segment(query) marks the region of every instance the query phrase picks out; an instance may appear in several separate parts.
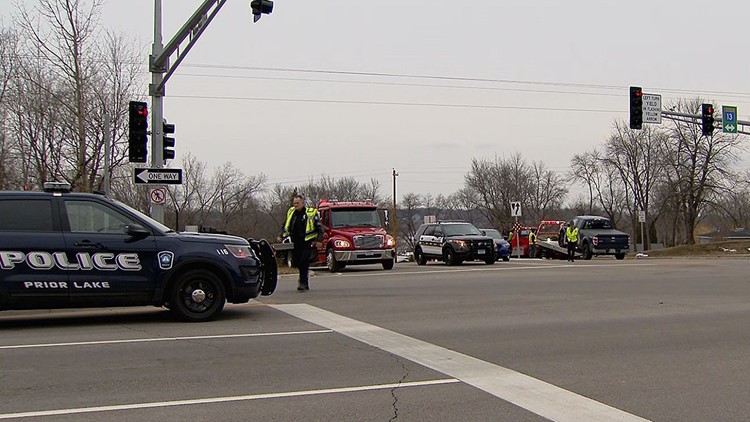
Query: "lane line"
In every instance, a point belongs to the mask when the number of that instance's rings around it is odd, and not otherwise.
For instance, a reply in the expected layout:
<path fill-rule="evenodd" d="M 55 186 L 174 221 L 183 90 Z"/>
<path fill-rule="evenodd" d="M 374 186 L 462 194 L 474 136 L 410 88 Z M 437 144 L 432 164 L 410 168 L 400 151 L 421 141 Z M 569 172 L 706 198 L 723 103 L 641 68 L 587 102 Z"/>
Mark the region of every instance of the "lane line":
<path fill-rule="evenodd" d="M 552 421 L 567 422 L 594 421 L 643 422 L 645 419 L 513 370 L 373 325 L 349 318 L 306 304 L 268 305 L 307 322 L 331 329 L 341 334 L 460 380 L 493 395 Z"/>
<path fill-rule="evenodd" d="M 290 335 L 317 334 L 332 333 L 334 330 L 326 329 L 321 330 L 292 331 L 284 332 L 254 333 L 219 335 L 191 336 L 181 337 L 166 337 L 146 338 L 132 339 L 110 340 L 57 343 L 27 344 L 0 346 L 0 350 L 58 347 L 81 346 L 133 343 L 161 342 L 166 341 L 184 341 L 195 340 L 240 338 L 257 337 L 282 336 Z"/>
<path fill-rule="evenodd" d="M 372 391 L 399 388 L 410 388 L 461 383 L 455 378 L 398 383 L 336 388 L 273 393 L 194 399 L 114 405 L 50 410 L 0 414 L 0 419 L 7 419 L 54 416 L 101 412 L 169 407 L 191 405 L 220 403 L 294 397 Z"/>
<path fill-rule="evenodd" d="M 539 269 L 543 270 L 552 269 L 574 269 L 579 270 L 585 268 L 631 267 L 643 267 L 658 266 L 658 264 L 605 264 L 577 265 L 573 263 L 571 264 L 544 264 L 536 266 L 524 266 L 504 268 L 473 268 L 451 269 L 415 271 L 393 272 L 377 272 L 361 274 L 355 273 L 339 273 L 321 276 L 316 274 L 316 278 L 326 278 L 339 277 L 343 276 L 347 278 L 366 277 L 384 277 L 428 275 L 432 274 L 451 273 L 474 272 L 497 272 Z"/>

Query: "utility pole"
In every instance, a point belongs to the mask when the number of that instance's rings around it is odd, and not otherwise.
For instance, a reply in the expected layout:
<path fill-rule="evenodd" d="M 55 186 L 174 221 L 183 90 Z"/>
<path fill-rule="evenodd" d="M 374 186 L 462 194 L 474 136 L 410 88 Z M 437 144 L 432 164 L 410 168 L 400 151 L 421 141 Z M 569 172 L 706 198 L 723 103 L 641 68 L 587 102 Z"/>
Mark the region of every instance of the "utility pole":
<path fill-rule="evenodd" d="M 394 239 L 394 247 L 398 252 L 398 228 L 397 205 L 397 181 L 398 173 L 395 168 L 393 168 L 392 177 L 393 184 L 392 201 L 392 235 Z"/>

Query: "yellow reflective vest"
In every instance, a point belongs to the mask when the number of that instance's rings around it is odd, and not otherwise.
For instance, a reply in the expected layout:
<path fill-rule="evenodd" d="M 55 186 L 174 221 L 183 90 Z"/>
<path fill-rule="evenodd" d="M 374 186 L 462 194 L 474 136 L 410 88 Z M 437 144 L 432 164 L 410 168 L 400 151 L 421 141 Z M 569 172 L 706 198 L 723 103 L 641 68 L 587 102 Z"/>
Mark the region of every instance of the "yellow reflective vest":
<path fill-rule="evenodd" d="M 579 229 L 577 227 L 573 228 L 569 227 L 566 230 L 566 237 L 568 242 L 577 242 L 578 240 Z"/>
<path fill-rule="evenodd" d="M 318 236 L 318 229 L 316 223 L 318 219 L 317 215 L 318 213 L 317 209 L 313 208 L 306 208 L 305 212 L 306 222 L 305 241 L 310 241 L 316 239 Z M 291 223 L 292 217 L 295 211 L 295 207 L 290 207 L 287 213 L 286 221 L 284 227 L 283 237 L 289 236 L 291 232 Z"/>

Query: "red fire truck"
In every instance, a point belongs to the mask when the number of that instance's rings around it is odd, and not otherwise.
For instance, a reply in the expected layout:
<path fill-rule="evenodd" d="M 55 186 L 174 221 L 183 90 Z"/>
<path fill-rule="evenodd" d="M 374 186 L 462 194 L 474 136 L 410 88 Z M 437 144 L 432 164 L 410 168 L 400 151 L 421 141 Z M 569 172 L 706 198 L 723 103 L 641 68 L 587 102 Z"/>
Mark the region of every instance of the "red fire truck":
<path fill-rule="evenodd" d="M 344 202 L 324 200 L 319 203 L 318 209 L 323 229 L 323 240 L 319 243 L 318 252 L 313 261 L 313 265 L 326 265 L 331 272 L 336 272 L 348 265 L 375 264 L 381 264 L 385 270 L 393 269 L 396 254 L 395 249 L 395 241 L 392 236 L 387 234 L 383 226 L 378 206 L 371 201 L 353 202 Z"/>

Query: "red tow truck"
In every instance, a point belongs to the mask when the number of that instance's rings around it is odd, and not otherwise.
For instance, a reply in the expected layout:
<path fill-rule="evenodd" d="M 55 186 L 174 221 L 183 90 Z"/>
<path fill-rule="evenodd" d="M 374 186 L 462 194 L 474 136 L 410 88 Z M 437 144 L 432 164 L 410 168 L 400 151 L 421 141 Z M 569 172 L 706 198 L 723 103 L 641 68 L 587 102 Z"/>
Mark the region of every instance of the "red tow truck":
<path fill-rule="evenodd" d="M 537 257 L 551 259 L 563 259 L 567 258 L 567 250 L 559 236 L 561 228 L 567 223 L 561 220 L 542 220 L 537 231 Z"/>
<path fill-rule="evenodd" d="M 531 232 L 536 232 L 537 227 L 527 226 L 522 226 L 519 230 L 510 232 L 511 235 L 508 240 L 511 246 L 512 250 L 511 256 L 527 257 L 530 256 L 529 249 L 529 236 Z"/>
<path fill-rule="evenodd" d="M 345 202 L 322 200 L 318 206 L 321 223 L 323 230 L 323 238 L 318 247 L 317 253 L 313 260 L 312 265 L 326 265 L 331 272 L 336 272 L 348 265 L 381 264 L 386 271 L 393 268 L 396 255 L 394 238 L 385 232 L 377 204 L 370 201 L 352 202 Z"/>

